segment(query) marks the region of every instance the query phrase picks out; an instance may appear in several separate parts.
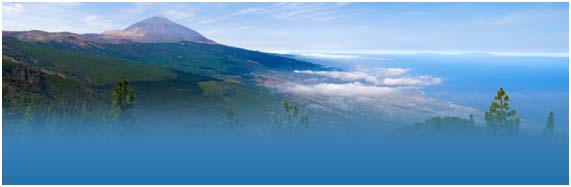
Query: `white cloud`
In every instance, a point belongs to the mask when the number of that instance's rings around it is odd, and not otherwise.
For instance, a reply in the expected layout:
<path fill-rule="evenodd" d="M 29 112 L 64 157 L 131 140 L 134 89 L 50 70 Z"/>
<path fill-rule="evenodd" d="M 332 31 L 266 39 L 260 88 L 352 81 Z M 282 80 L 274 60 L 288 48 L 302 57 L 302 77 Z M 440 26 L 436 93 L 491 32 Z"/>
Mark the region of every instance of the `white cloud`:
<path fill-rule="evenodd" d="M 24 6 L 21 4 L 12 4 L 10 5 L 4 5 L 2 8 L 4 15 L 5 16 L 20 15 L 24 13 Z"/>
<path fill-rule="evenodd" d="M 300 70 L 294 71 L 294 75 L 301 74 L 306 76 L 297 76 L 274 74 L 264 75 L 260 80 L 263 85 L 307 100 L 317 112 L 332 112 L 350 120 L 356 120 L 353 118 L 363 118 L 373 120 L 395 121 L 411 123 L 435 116 L 455 116 L 466 117 L 472 114 L 479 114 L 477 110 L 452 103 L 428 97 L 424 95 L 424 87 L 442 83 L 443 79 L 426 75 L 413 76 L 408 74 L 411 70 L 407 68 L 372 68 L 356 67 L 354 71 L 318 71 Z"/>
<path fill-rule="evenodd" d="M 92 27 L 99 28 L 108 29 L 112 27 L 112 25 L 109 20 L 107 20 L 100 16 L 94 15 L 87 15 L 82 21 L 88 25 Z"/>
<path fill-rule="evenodd" d="M 472 51 L 448 51 L 444 50 L 440 51 L 428 50 L 382 50 L 362 49 L 357 50 L 338 50 L 318 51 L 306 52 L 291 50 L 275 50 L 275 52 L 279 52 L 281 54 L 291 54 L 304 56 L 302 55 L 307 54 L 320 54 L 318 55 L 314 55 L 314 57 L 322 56 L 322 58 L 333 55 L 342 54 L 346 56 L 354 56 L 358 58 L 367 58 L 360 55 L 423 55 L 427 54 L 440 55 L 472 55 L 477 54 L 484 55 L 507 56 L 511 56 L 518 57 L 516 56 L 529 57 L 567 57 L 570 55 L 566 52 L 529 52 L 507 51 L 480 51 L 476 50 Z M 387 60 L 385 59 L 376 57 L 375 60 Z M 273 52 L 271 50 L 267 52 Z"/>
<path fill-rule="evenodd" d="M 167 18 L 177 20 L 189 18 L 194 16 L 194 14 L 193 13 L 188 11 L 184 11 L 172 9 L 167 9 L 160 12 L 160 15 L 167 17 Z"/>
<path fill-rule="evenodd" d="M 297 77 L 289 75 L 274 74 L 262 75 L 261 84 L 267 87 L 275 89 L 281 92 L 291 94 L 305 100 L 316 113 L 323 113 L 334 114 L 351 121 L 358 120 L 365 120 L 370 122 L 378 120 L 383 121 L 395 121 L 407 123 L 412 123 L 426 119 L 435 116 L 455 116 L 466 117 L 472 114 L 479 114 L 480 112 L 471 108 L 444 101 L 439 100 L 425 96 L 422 87 L 416 87 L 377 85 L 371 84 L 364 80 L 349 82 L 330 82 L 319 79 L 304 77 Z M 413 81 L 403 78 L 399 78 L 399 84 L 412 84 L 405 81 L 413 82 L 413 84 L 420 84 L 414 80 Z M 352 75 L 346 74 L 326 74 L 329 75 L 343 77 L 349 77 Z M 419 79 L 427 79 L 428 76 L 418 76 L 423 78 Z M 325 72 L 321 72 L 317 74 L 322 74 Z"/>
<path fill-rule="evenodd" d="M 341 81 L 347 81 L 351 82 L 356 81 L 363 81 L 363 82 L 375 85 L 392 86 L 396 86 L 419 87 L 435 85 L 440 84 L 443 82 L 442 78 L 433 77 L 424 75 L 418 76 L 412 76 L 400 77 L 409 72 L 411 69 L 399 68 L 365 68 L 357 67 L 357 71 L 327 71 L 295 70 L 294 73 L 301 74 L 313 75 L 335 79 Z"/>
<path fill-rule="evenodd" d="M 386 85 L 395 86 L 427 86 L 440 84 L 443 82 L 441 78 L 437 78 L 428 76 L 420 76 L 416 77 L 412 77 L 392 78 L 386 78 L 382 80 L 382 84 Z"/>
<path fill-rule="evenodd" d="M 269 6 L 262 7 L 248 8 L 242 9 L 231 13 L 226 15 L 219 16 L 219 17 L 203 19 L 199 21 L 200 23 L 205 24 L 209 24 L 223 21 L 236 16 L 251 14 L 265 14 L 270 12 L 274 9 L 282 6 L 286 4 L 287 3 L 276 3 Z"/>
<path fill-rule="evenodd" d="M 411 70 L 407 68 L 367 68 L 357 67 L 356 69 L 359 71 L 367 72 L 371 74 L 373 74 L 377 76 L 389 77 L 400 76 L 405 74 L 409 72 Z"/>
<path fill-rule="evenodd" d="M 526 57 L 569 57 L 569 53 L 565 52 L 566 53 L 558 53 L 548 52 L 544 53 L 538 52 L 540 53 L 519 52 L 490 52 L 488 53 L 493 55 L 500 56 L 510 56 L 515 57 L 519 56 Z"/>
<path fill-rule="evenodd" d="M 200 23 L 205 24 L 209 24 L 223 21 L 233 17 L 245 15 L 267 15 L 273 18 L 281 19 L 294 20 L 328 21 L 341 17 L 343 17 L 337 9 L 344 6 L 348 4 L 342 3 L 275 3 L 270 5 L 261 7 L 252 7 L 238 10 L 229 14 L 213 18 L 200 20 Z"/>
<path fill-rule="evenodd" d="M 360 56 L 350 55 L 340 55 L 332 54 L 314 53 L 304 53 L 299 55 L 311 58 L 316 58 L 333 59 L 356 59 L 361 58 Z"/>
<path fill-rule="evenodd" d="M 239 26 L 237 27 L 221 28 L 217 28 L 205 31 L 204 34 L 209 35 L 220 34 L 232 32 L 233 33 L 244 31 L 251 29 L 251 27 L 247 26 Z"/>
<path fill-rule="evenodd" d="M 301 71 L 295 70 L 294 73 L 302 74 L 315 75 L 332 78 L 337 79 L 344 81 L 354 81 L 363 80 L 369 82 L 369 83 L 378 84 L 380 83 L 380 81 L 377 77 L 364 72 L 358 72 L 360 71 L 353 72 L 331 71 L 315 71 L 307 70 Z"/>
<path fill-rule="evenodd" d="M 329 96 L 352 97 L 377 97 L 382 96 L 396 92 L 398 90 L 395 88 L 388 87 L 370 86 L 364 85 L 358 82 L 354 82 L 352 83 L 335 84 L 333 83 L 321 83 L 313 85 L 307 85 L 297 84 L 290 87 L 286 88 L 286 91 L 291 93 L 308 96 Z"/>
<path fill-rule="evenodd" d="M 81 8 L 85 5 L 82 3 L 17 3 L 22 5 L 21 7 L 16 4 L 8 3 L 3 3 L 3 11 L 8 7 L 18 7 L 23 8 L 24 13 L 13 17 L 9 17 L 3 20 L 3 30 L 17 31 L 34 30 L 41 30 L 51 32 L 60 32 L 91 33 L 95 32 L 99 27 L 87 24 L 84 20 L 90 15 L 100 15 L 96 13 L 87 13 Z M 5 17 L 8 14 L 4 13 Z"/>

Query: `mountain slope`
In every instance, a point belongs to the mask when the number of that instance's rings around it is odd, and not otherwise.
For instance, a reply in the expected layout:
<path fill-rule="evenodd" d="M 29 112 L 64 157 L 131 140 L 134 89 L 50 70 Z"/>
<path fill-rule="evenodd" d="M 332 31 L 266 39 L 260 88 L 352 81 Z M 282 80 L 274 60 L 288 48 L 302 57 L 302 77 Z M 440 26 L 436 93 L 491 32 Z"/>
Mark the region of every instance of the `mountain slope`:
<path fill-rule="evenodd" d="M 123 30 L 105 31 L 107 32 L 102 33 L 104 37 L 111 38 L 119 38 L 130 39 L 137 42 L 160 43 L 171 43 L 183 41 L 190 41 L 204 43 L 215 43 L 215 42 L 203 36 L 197 32 L 191 29 L 179 24 L 173 22 L 161 16 L 155 16 L 144 20 L 134 24 Z"/>
<path fill-rule="evenodd" d="M 144 43 L 110 44 L 103 44 L 101 49 L 85 50 L 84 51 L 95 54 L 106 55 L 129 60 L 161 65 L 181 70 L 193 72 L 211 72 L 235 75 L 245 75 L 255 71 L 278 70 L 285 70 L 290 71 L 298 69 L 323 69 L 320 65 L 305 62 L 261 52 L 247 50 L 221 45 L 213 45 L 190 42 L 180 42 L 178 43 L 154 43 L 156 44 Z"/>
<path fill-rule="evenodd" d="M 111 84 L 120 79 L 127 79 L 135 81 L 150 81 L 173 78 L 177 75 L 169 70 L 164 69 L 157 66 L 134 62 L 105 56 L 81 53 L 42 46 L 31 43 L 25 42 L 9 37 L 3 37 L 3 55 L 14 59 L 32 66 L 50 70 L 80 81 L 86 84 L 97 85 L 102 85 Z"/>
<path fill-rule="evenodd" d="M 284 70 L 327 69 L 319 65 L 272 54 L 233 47 L 217 44 L 208 44 L 193 42 L 163 43 L 146 43 L 117 41 L 109 42 L 106 40 L 96 40 L 79 35 L 64 36 L 60 33 L 43 33 L 35 31 L 29 32 L 4 32 L 4 38 L 17 37 L 17 40 L 24 43 L 33 42 L 33 45 L 56 49 L 85 53 L 94 55 L 105 56 L 127 60 L 154 64 L 191 72 L 211 72 L 237 75 L 240 74 L 246 74 L 257 71 L 274 70 Z M 42 36 L 34 36 L 39 33 Z M 68 40 L 68 38 L 73 38 L 73 40 Z"/>
<path fill-rule="evenodd" d="M 245 74 L 256 71 L 273 70 L 320 69 L 324 68 L 319 65 L 272 54 L 249 50 L 217 44 L 193 30 L 157 15 L 134 24 L 124 30 L 107 32 L 100 34 L 76 34 L 67 32 L 51 33 L 41 31 L 3 32 L 3 37 L 12 37 L 41 46 L 104 56 L 109 56 L 129 60 L 162 65 L 193 72 L 210 72 L 230 74 Z"/>
<path fill-rule="evenodd" d="M 32 113 L 47 115 L 47 112 L 57 110 L 66 115 L 84 115 L 88 111 L 92 112 L 101 106 L 103 102 L 95 91 L 85 87 L 81 83 L 55 72 L 25 64 L 19 62 L 7 57 L 2 57 L 3 73 L 2 71 L 3 79 L 2 95 L 4 120 L 11 120 L 21 118 L 29 118 Z"/>
<path fill-rule="evenodd" d="M 256 73 L 288 73 L 292 70 L 326 69 L 319 65 L 263 52 L 248 50 L 209 42 L 199 37 L 183 36 L 197 41 L 179 40 L 177 33 L 168 33 L 169 37 L 150 37 L 158 40 L 145 39 L 133 40 L 127 37 L 111 37 L 99 34 L 78 34 L 66 32 L 54 33 L 39 31 L 26 31 L 22 32 L 3 32 L 3 64 L 15 62 L 35 71 L 53 81 L 36 85 L 35 79 L 30 80 L 32 84 L 24 84 L 28 79 L 11 79 L 4 82 L 5 88 L 12 94 L 5 98 L 4 103 L 18 103 L 22 95 L 29 93 L 36 96 L 37 89 L 42 90 L 38 96 L 41 100 L 66 101 L 52 103 L 62 109 L 53 113 L 57 117 L 59 112 L 68 113 L 67 103 L 66 99 L 70 99 L 75 109 L 81 107 L 83 100 L 98 100 L 100 111 L 108 110 L 111 103 L 111 89 L 118 80 L 128 80 L 130 86 L 135 92 L 134 113 L 146 113 L 138 117 L 151 117 L 150 112 L 162 116 L 168 115 L 177 120 L 182 115 L 192 114 L 205 119 L 224 119 L 224 114 L 232 110 L 259 122 L 258 116 L 272 110 L 284 100 L 284 96 L 257 84 Z M 135 25 L 125 30 L 141 28 L 163 32 L 169 32 L 169 27 L 179 27 L 165 21 L 154 18 Z M 26 68 L 19 68 L 15 73 L 3 67 L 3 73 L 7 73 L 11 77 L 25 77 Z M 49 93 L 68 93 L 67 90 L 78 90 L 66 87 L 75 85 L 83 90 L 89 90 L 94 94 L 82 94 L 84 91 L 75 91 L 67 95 Z M 26 105 L 10 106 L 14 110 L 26 112 L 29 100 Z M 188 123 L 187 119 L 180 119 L 180 124 L 184 125 Z M 261 123 L 267 123 L 264 118 Z M 52 90 L 46 92 L 45 88 Z"/>

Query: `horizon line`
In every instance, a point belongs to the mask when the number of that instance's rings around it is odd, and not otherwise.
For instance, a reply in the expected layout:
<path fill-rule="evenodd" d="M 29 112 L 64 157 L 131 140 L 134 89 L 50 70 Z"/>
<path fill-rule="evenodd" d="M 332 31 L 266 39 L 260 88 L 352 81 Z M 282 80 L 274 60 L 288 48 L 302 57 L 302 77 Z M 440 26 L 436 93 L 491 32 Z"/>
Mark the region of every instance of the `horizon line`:
<path fill-rule="evenodd" d="M 488 55 L 499 56 L 522 57 L 544 57 L 565 58 L 569 58 L 569 52 L 530 52 L 508 51 L 458 51 L 436 50 L 377 50 L 366 49 L 362 50 L 306 50 L 308 51 L 294 50 L 291 51 L 287 50 L 259 50 L 271 53 L 283 54 L 298 55 L 319 54 L 331 56 L 336 55 L 344 56 L 351 55 L 420 55 L 424 54 L 443 55 Z"/>

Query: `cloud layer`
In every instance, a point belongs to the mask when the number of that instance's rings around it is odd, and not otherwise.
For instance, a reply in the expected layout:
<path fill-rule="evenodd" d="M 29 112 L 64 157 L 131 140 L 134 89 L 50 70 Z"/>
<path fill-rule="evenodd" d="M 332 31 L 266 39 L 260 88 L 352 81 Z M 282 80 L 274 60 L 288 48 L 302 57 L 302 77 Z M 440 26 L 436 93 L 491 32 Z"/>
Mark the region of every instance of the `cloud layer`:
<path fill-rule="evenodd" d="M 411 69 L 405 68 L 366 68 L 358 67 L 351 71 L 325 71 L 295 70 L 293 75 L 277 76 L 273 74 L 264 78 L 263 84 L 268 87 L 303 98 L 311 102 L 311 106 L 320 112 L 331 112 L 341 115 L 352 121 L 358 120 L 373 121 L 394 121 L 404 123 L 412 123 L 435 116 L 455 116 L 466 117 L 472 114 L 479 114 L 477 110 L 467 107 L 425 96 L 423 88 L 444 83 L 442 78 L 425 75 L 413 75 Z"/>
<path fill-rule="evenodd" d="M 332 83 L 320 83 L 312 85 L 308 85 L 296 84 L 290 87 L 286 87 L 286 91 L 297 94 L 301 95 L 316 96 L 314 95 L 325 96 L 353 97 L 376 97 L 390 94 L 396 92 L 397 90 L 390 87 L 386 87 L 372 86 L 364 85 L 358 82 L 351 83 L 342 83 L 338 84 Z"/>
<path fill-rule="evenodd" d="M 434 85 L 440 84 L 443 82 L 442 78 L 433 77 L 424 75 L 418 76 L 402 76 L 410 71 L 410 69 L 398 68 L 373 68 L 369 69 L 359 68 L 355 71 L 325 71 L 297 70 L 293 72 L 299 74 L 314 75 L 334 79 L 342 81 L 361 81 L 369 84 L 378 85 L 390 86 L 413 87 L 418 87 Z"/>

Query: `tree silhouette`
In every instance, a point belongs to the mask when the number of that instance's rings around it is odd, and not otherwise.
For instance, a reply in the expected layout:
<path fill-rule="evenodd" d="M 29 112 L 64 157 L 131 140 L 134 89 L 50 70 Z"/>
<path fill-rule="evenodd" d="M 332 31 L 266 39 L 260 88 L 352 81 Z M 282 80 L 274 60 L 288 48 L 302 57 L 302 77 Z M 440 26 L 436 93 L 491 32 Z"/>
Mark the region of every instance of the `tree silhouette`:
<path fill-rule="evenodd" d="M 309 115 L 305 114 L 301 114 L 301 113 L 297 106 L 293 104 L 286 101 L 282 105 L 284 113 L 285 112 L 283 116 L 280 115 L 274 116 L 274 123 L 275 123 L 277 127 L 282 128 L 297 129 L 304 128 L 308 128 L 309 126 Z"/>
<path fill-rule="evenodd" d="M 133 106 L 134 97 L 134 93 L 128 86 L 128 81 L 124 80 L 119 80 L 115 86 L 112 91 L 112 103 L 111 114 L 112 119 L 120 121 L 123 121 L 131 118 L 129 111 Z"/>
<path fill-rule="evenodd" d="M 546 135 L 553 135 L 554 133 L 554 114 L 551 110 L 549 113 L 549 114 L 545 128 L 544 133 Z"/>
<path fill-rule="evenodd" d="M 36 120 L 37 120 L 41 106 L 40 105 L 40 98 L 36 96 L 30 95 L 23 95 L 21 99 L 21 103 L 24 107 L 24 111 L 22 115 L 21 122 L 24 125 L 29 125 Z"/>
<path fill-rule="evenodd" d="M 493 133 L 497 133 L 499 132 L 509 134 L 513 134 L 517 133 L 520 123 L 520 119 L 516 117 L 517 113 L 516 110 L 510 110 L 509 103 L 510 99 L 506 92 L 501 88 L 497 91 L 497 95 L 494 98 L 487 112 L 485 112 L 485 117 L 487 128 Z"/>
<path fill-rule="evenodd" d="M 237 118 L 237 114 L 235 113 L 233 109 L 228 108 L 226 114 L 225 113 L 224 123 L 226 127 L 232 130 L 237 130 L 235 129 L 239 126 L 240 122 Z"/>

